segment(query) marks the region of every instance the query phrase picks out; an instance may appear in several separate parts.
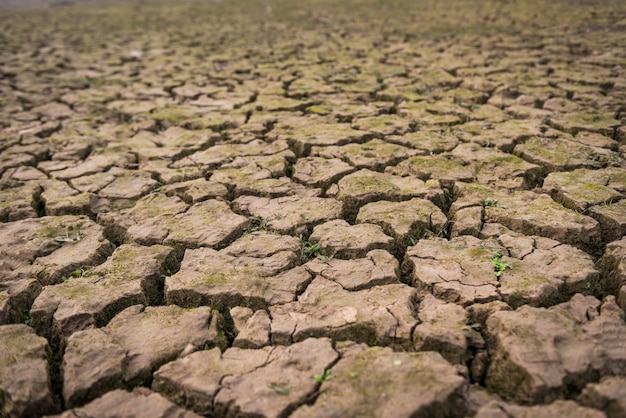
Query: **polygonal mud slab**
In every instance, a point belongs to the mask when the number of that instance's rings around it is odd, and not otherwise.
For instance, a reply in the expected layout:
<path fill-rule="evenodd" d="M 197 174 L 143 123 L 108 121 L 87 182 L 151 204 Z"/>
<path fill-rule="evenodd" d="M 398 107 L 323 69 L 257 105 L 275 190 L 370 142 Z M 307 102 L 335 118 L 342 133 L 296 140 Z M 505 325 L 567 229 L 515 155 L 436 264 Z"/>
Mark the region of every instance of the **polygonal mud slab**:
<path fill-rule="evenodd" d="M 548 195 L 525 191 L 507 193 L 480 185 L 463 183 L 456 183 L 453 194 L 456 198 L 450 209 L 450 214 L 456 217 L 454 221 L 460 221 L 466 224 L 470 221 L 467 215 L 471 218 L 480 215 L 481 221 L 486 222 L 500 223 L 517 232 L 529 235 L 538 235 L 586 249 L 595 248 L 601 241 L 601 231 L 599 223 L 592 218 L 566 208 L 552 200 Z M 483 207 L 481 211 L 464 212 L 469 208 Z M 478 218 L 473 220 L 478 223 Z"/>
<path fill-rule="evenodd" d="M 550 173 L 545 179 L 543 185 L 543 189 L 551 195 L 555 201 L 570 209 L 581 212 L 587 209 L 591 206 L 605 203 L 614 202 L 621 199 L 626 188 L 626 174 L 623 170 L 614 168 L 609 168 L 604 170 L 593 170 L 581 169 L 565 172 Z"/>
<path fill-rule="evenodd" d="M 267 347 L 259 350 L 228 349 L 222 354 L 219 349 L 197 352 L 161 367 L 155 375 L 152 387 L 174 402 L 203 415 L 278 417 L 284 416 L 309 400 L 319 386 L 313 376 L 323 376 L 325 371 L 338 359 L 338 353 L 334 351 L 329 339 L 308 339 L 290 346 Z"/>
<path fill-rule="evenodd" d="M 598 410 L 578 405 L 575 401 L 571 401 L 557 400 L 547 405 L 525 406 L 510 404 L 500 401 L 493 401 L 479 409 L 474 418 L 542 418 L 565 417 L 588 418 L 603 418 L 607 415 Z"/>
<path fill-rule="evenodd" d="M 34 417 L 57 412 L 59 409 L 51 389 L 48 362 L 49 347 L 46 339 L 37 336 L 32 328 L 22 324 L 0 326 L 0 401 L 0 415 L 10 417 Z"/>
<path fill-rule="evenodd" d="M 445 300 L 465 305 L 502 300 L 514 307 L 527 303 L 537 306 L 549 306 L 566 299 L 575 293 L 587 290 L 596 285 L 599 275 L 590 256 L 582 251 L 555 241 L 539 237 L 514 236 L 503 234 L 499 240 L 481 240 L 472 236 L 460 236 L 447 241 L 442 239 L 422 240 L 408 249 L 402 267 L 404 272 L 418 289 L 424 289 Z"/>
<path fill-rule="evenodd" d="M 217 198 L 224 199 L 229 195 L 229 191 L 225 185 L 219 183 L 208 181 L 203 178 L 169 184 L 163 188 L 163 192 L 168 196 L 177 196 L 189 205 L 206 200 Z"/>
<path fill-rule="evenodd" d="M 133 151 L 137 153 L 140 162 L 152 159 L 179 159 L 184 156 L 213 145 L 214 145 L 220 137 L 211 130 L 201 130 L 191 131 L 177 126 L 173 126 L 164 131 L 157 134 L 147 131 L 141 131 L 136 135 L 124 141 L 124 144 L 132 146 Z"/>
<path fill-rule="evenodd" d="M 338 158 L 359 169 L 364 168 L 376 171 L 383 171 L 387 165 L 394 165 L 403 160 L 418 153 L 418 151 L 378 139 L 375 139 L 363 144 L 349 144 L 341 146 L 315 147 L 311 148 L 311 156 L 331 159 Z"/>
<path fill-rule="evenodd" d="M 42 187 L 42 192 L 37 200 L 37 207 L 41 210 L 48 216 L 75 215 L 90 215 L 109 208 L 109 204 L 108 200 L 100 199 L 95 195 L 91 193 L 79 193 L 71 187 L 65 182 L 51 179 L 40 183 Z"/>
<path fill-rule="evenodd" d="M 223 246 L 233 241 L 249 224 L 248 219 L 231 211 L 228 204 L 222 201 L 210 200 L 199 202 L 189 207 L 177 197 L 167 197 L 156 192 L 140 199 L 134 207 L 119 212 L 103 213 L 99 215 L 98 220 L 107 230 L 108 234 L 119 242 L 135 242 L 144 245 L 164 244 L 192 248 L 204 246 L 213 247 Z"/>
<path fill-rule="evenodd" d="M 274 230 L 280 233 L 294 235 L 306 233 L 309 228 L 326 221 L 339 218 L 342 213 L 342 203 L 334 199 L 302 196 L 288 196 L 274 199 L 248 196 L 241 196 L 233 202 L 234 210 L 267 220 L 266 225 L 268 229 Z"/>
<path fill-rule="evenodd" d="M 492 185 L 499 188 L 516 189 L 531 188 L 537 185 L 541 178 L 541 170 L 539 166 L 529 163 L 514 155 L 503 152 L 495 148 L 481 147 L 475 144 L 461 144 L 454 149 L 450 154 L 466 164 L 474 171 L 478 184 Z"/>
<path fill-rule="evenodd" d="M 87 417 L 100 418 L 123 417 L 143 417 L 166 418 L 200 418 L 200 416 L 190 411 L 184 410 L 156 393 L 152 392 L 146 388 L 137 388 L 131 392 L 123 390 L 113 390 L 96 399 L 85 406 L 68 410 L 63 413 L 49 418 L 64 418 Z"/>
<path fill-rule="evenodd" d="M 267 312 L 261 309 L 254 311 L 251 308 L 237 306 L 230 309 L 230 314 L 234 325 L 235 337 L 231 346 L 241 348 L 261 348 L 270 345 L 270 332 L 271 320 Z"/>
<path fill-rule="evenodd" d="M 540 136 L 542 133 L 542 124 L 540 120 L 520 120 L 514 119 L 498 123 L 492 123 L 488 124 L 482 123 L 467 123 L 459 127 L 454 129 L 454 133 L 464 140 L 476 143 L 482 146 L 490 147 L 494 146 L 504 152 L 511 153 L 516 145 L 525 141 L 534 136 Z"/>
<path fill-rule="evenodd" d="M 364 257 L 370 250 L 377 249 L 384 249 L 388 251 L 392 250 L 393 238 L 385 234 L 380 226 L 376 225 L 363 223 L 355 225 L 350 225 L 345 220 L 339 219 L 315 226 L 308 240 L 312 243 L 318 243 L 324 250 L 327 255 L 342 259 L 347 259 Z"/>
<path fill-rule="evenodd" d="M 622 238 L 626 233 L 626 200 L 621 200 L 618 202 L 613 204 L 593 206 L 589 211 L 589 215 L 600 223 L 603 241 L 608 242 Z"/>
<path fill-rule="evenodd" d="M 274 179 L 271 172 L 255 163 L 252 163 L 242 167 L 236 166 L 237 167 L 221 168 L 213 172 L 211 178 L 211 182 L 217 182 L 227 186 L 232 191 L 234 197 L 245 195 L 273 198 L 290 195 L 315 196 L 319 195 L 321 191 L 314 189 L 309 189 L 302 185 L 293 181 L 289 177 L 283 176 Z"/>
<path fill-rule="evenodd" d="M 545 174 L 555 171 L 566 171 L 581 168 L 595 168 L 606 165 L 604 161 L 608 159 L 611 152 L 602 148 L 590 147 L 571 140 L 565 137 L 552 138 L 540 137 L 532 137 L 522 144 L 517 145 L 514 150 L 514 154 L 525 160 L 542 167 Z"/>
<path fill-rule="evenodd" d="M 420 131 L 416 132 L 412 132 L 401 136 L 392 135 L 385 138 L 387 142 L 405 146 L 416 150 L 417 151 L 416 155 L 438 154 L 452 150 L 459 144 L 459 140 L 454 136 L 438 131 Z"/>
<path fill-rule="evenodd" d="M 434 156 L 415 156 L 405 160 L 394 167 L 387 167 L 384 172 L 405 177 L 416 177 L 424 181 L 433 179 L 438 181 L 441 186 L 450 189 L 454 186 L 454 183 L 460 181 L 471 182 L 476 179 L 474 167 L 463 161 L 449 155 L 436 155 Z"/>
<path fill-rule="evenodd" d="M 337 158 L 306 157 L 298 159 L 293 167 L 293 179 L 309 187 L 318 187 L 326 190 L 331 184 L 336 182 L 342 177 L 357 170 L 350 165 Z"/>
<path fill-rule="evenodd" d="M 312 274 L 317 275 L 340 284 L 343 289 L 353 291 L 366 289 L 375 286 L 396 283 L 398 282 L 399 264 L 397 260 L 389 253 L 383 250 L 372 250 L 367 253 L 364 258 L 346 260 L 317 258 L 305 264 L 304 267 Z"/>
<path fill-rule="evenodd" d="M 622 309 L 626 309 L 626 283 L 626 238 L 608 244 L 605 249 L 605 252 L 596 265 L 602 274 L 603 283 L 606 293 L 616 295 L 618 302 Z"/>
<path fill-rule="evenodd" d="M 605 411 L 609 418 L 626 416 L 626 377 L 610 376 L 600 380 L 600 382 L 588 384 L 577 398 L 577 401 L 582 405 L 591 407 Z"/>
<path fill-rule="evenodd" d="M 555 128 L 571 134 L 576 134 L 580 131 L 596 132 L 607 136 L 611 136 L 615 127 L 620 127 L 620 121 L 615 119 L 615 115 L 613 112 L 599 113 L 586 113 L 576 112 L 550 117 L 548 123 Z"/>
<path fill-rule="evenodd" d="M 10 222 L 28 218 L 34 218 L 38 217 L 37 210 L 37 200 L 43 190 L 38 182 L 34 181 L 30 181 L 23 185 L 7 188 L 2 187 L 0 191 L 0 222 Z"/>
<path fill-rule="evenodd" d="M 428 294 L 420 301 L 417 316 L 421 323 L 415 327 L 413 337 L 414 348 L 418 351 L 436 351 L 451 363 L 466 364 L 470 355 L 468 351 L 469 347 L 482 348 L 484 343 L 480 334 L 469 326 L 469 317 L 467 311 L 457 304 L 444 302 Z"/>
<path fill-rule="evenodd" d="M 30 314 L 29 310 L 34 300 L 41 291 L 42 286 L 36 278 L 29 278 L 25 279 L 11 279 L 7 281 L 0 280 L 0 325 L 14 323 L 22 323 L 27 320 Z"/>
<path fill-rule="evenodd" d="M 514 311 L 502 311 L 494 313 L 487 321 L 486 333 L 491 354 L 491 360 L 486 377 L 486 387 L 506 399 L 522 403 L 543 403 L 575 394 L 588 383 L 595 381 L 602 376 L 622 373 L 626 364 L 626 354 L 623 349 L 623 341 L 626 336 L 626 326 L 624 322 L 624 312 L 616 305 L 614 296 L 608 296 L 605 303 L 600 307 L 600 302 L 593 297 L 578 294 L 567 302 L 549 309 L 524 306 Z"/>
<path fill-rule="evenodd" d="M 46 286 L 31 307 L 32 324 L 39 334 L 50 337 L 54 334 L 59 334 L 65 339 L 75 332 L 93 326 L 102 327 L 115 315 L 130 306 L 139 304 L 150 305 L 163 304 L 163 287 L 165 274 L 177 268 L 176 254 L 173 248 L 159 245 L 145 247 L 132 244 L 125 244 L 117 248 L 106 262 L 92 269 L 78 272 L 83 276 L 76 278 L 71 277 L 62 283 L 54 286 Z"/>
<path fill-rule="evenodd" d="M 99 265 L 112 251 L 111 245 L 104 237 L 104 229 L 85 216 L 62 216 L 20 220 L 15 222 L 0 224 L 0 270 L 4 276 L 2 281 L 7 282 L 17 279 L 36 277 L 44 285 L 56 284 L 60 282 L 78 267 Z"/>
<path fill-rule="evenodd" d="M 73 406 L 82 404 L 114 388 L 121 388 L 126 385 L 149 384 L 152 379 L 152 373 L 161 365 L 179 356 L 188 345 L 198 348 L 224 345 L 219 314 L 206 306 L 195 309 L 184 309 L 174 305 L 157 307 L 145 307 L 141 305 L 135 305 L 126 309 L 112 319 L 109 324 L 102 328 L 79 331 L 69 337 L 63 360 L 63 394 L 66 405 Z"/>
<path fill-rule="evenodd" d="M 310 117 L 280 123 L 268 134 L 272 138 L 287 140 L 298 157 L 305 157 L 310 155 L 312 147 L 317 146 L 338 146 L 358 142 L 363 142 L 372 137 L 371 133 L 354 129 L 348 124 L 334 123 L 323 118 Z"/>
<path fill-rule="evenodd" d="M 108 171 L 112 167 L 126 168 L 137 163 L 136 157 L 133 153 L 112 149 L 105 149 L 102 153 L 90 155 L 88 158 L 71 167 L 60 170 L 50 172 L 51 177 L 61 180 L 68 180 L 84 176 Z"/>
<path fill-rule="evenodd" d="M 381 115 L 355 118 L 352 122 L 352 127 L 359 130 L 370 132 L 382 138 L 388 135 L 401 135 L 407 132 L 411 129 L 412 121 L 395 114 L 383 114 Z"/>
<path fill-rule="evenodd" d="M 178 273 L 166 278 L 165 295 L 167 303 L 173 303 L 182 306 L 192 306 L 209 305 L 219 310 L 240 305 L 258 309 L 276 303 L 284 303 L 293 301 L 298 293 L 302 292 L 311 279 L 310 275 L 302 266 L 289 270 L 293 265 L 296 257 L 294 252 L 287 249 L 275 253 L 267 258 L 245 257 L 234 257 L 225 252 L 219 252 L 205 247 L 194 250 L 187 250 Z"/>
<path fill-rule="evenodd" d="M 356 223 L 372 223 L 381 226 L 384 232 L 396 239 L 396 243 L 401 249 L 431 233 L 437 237 L 442 233 L 447 221 L 446 217 L 437 206 L 428 200 L 417 198 L 399 202 L 381 201 L 369 203 L 360 208 L 356 219 Z"/>
<path fill-rule="evenodd" d="M 396 176 L 386 173 L 380 173 L 366 169 L 363 169 L 344 177 L 335 185 L 331 186 L 327 192 L 328 195 L 335 197 L 343 202 L 344 212 L 344 216 L 348 219 L 355 217 L 360 207 L 368 203 L 381 200 L 398 201 L 409 200 L 416 197 L 423 198 L 433 195 L 433 189 L 417 178 L 401 177 Z"/>
<path fill-rule="evenodd" d="M 230 377 L 226 377 L 221 383 L 222 387 L 215 399 L 215 408 L 218 415 L 228 416 L 247 415 L 255 415 L 269 417 L 278 417 L 287 414 L 308 400 L 314 392 L 317 386 L 314 375 L 322 376 L 327 368 L 338 358 L 338 354 L 333 350 L 329 340 L 320 340 L 310 339 L 299 344 L 295 344 L 289 347 L 276 347 L 270 352 L 267 360 L 262 368 L 258 368 L 248 374 Z"/>
<path fill-rule="evenodd" d="M 140 198 L 156 188 L 160 185 L 158 181 L 154 179 L 151 173 L 143 171 L 126 171 L 125 173 L 117 177 L 105 187 L 98 192 L 98 197 L 109 199 L 112 203 L 114 208 L 126 208 L 131 206 Z"/>
<path fill-rule="evenodd" d="M 217 168 L 223 164 L 233 161 L 233 158 L 247 156 L 264 156 L 276 154 L 289 150 L 288 144 L 284 141 L 276 141 L 271 143 L 267 143 L 261 140 L 255 140 L 245 144 L 221 144 L 215 145 L 205 150 L 196 152 L 177 161 L 170 165 L 171 168 L 178 168 L 200 166 L 207 170 Z"/>
<path fill-rule="evenodd" d="M 342 417 L 346 416 L 373 417 L 443 417 L 463 414 L 464 406 L 465 381 L 458 373 L 456 369 L 435 352 L 410 353 L 393 351 L 389 348 L 350 344 L 340 349 L 342 358 L 332 367 L 330 379 L 322 384 L 320 395 L 313 404 L 300 407 L 290 416 L 295 418 L 314 417 Z"/>
<path fill-rule="evenodd" d="M 411 330 L 417 322 L 413 309 L 416 299 L 416 290 L 403 284 L 393 284 L 372 287 L 368 289 L 354 292 L 344 290 L 339 283 L 318 276 L 309 285 L 297 301 L 283 304 L 270 306 L 269 311 L 272 319 L 271 330 L 272 342 L 279 344 L 287 344 L 300 341 L 310 337 L 329 337 L 335 340 L 348 340 L 367 343 L 371 345 L 387 345 L 407 348 L 411 346 Z"/>

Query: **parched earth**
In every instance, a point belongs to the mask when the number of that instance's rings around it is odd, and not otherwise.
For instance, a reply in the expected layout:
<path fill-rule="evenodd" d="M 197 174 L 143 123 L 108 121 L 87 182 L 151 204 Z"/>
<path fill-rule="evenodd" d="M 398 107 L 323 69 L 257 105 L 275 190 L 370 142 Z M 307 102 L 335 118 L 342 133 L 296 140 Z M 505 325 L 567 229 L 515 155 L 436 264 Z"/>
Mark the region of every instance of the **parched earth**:
<path fill-rule="evenodd" d="M 360 1 L 213 0 L 74 5 L 72 1 L 47 2 L 48 8 L 0 11 L 0 417 L 198 417 L 626 417 L 626 3 L 614 1 Z"/>

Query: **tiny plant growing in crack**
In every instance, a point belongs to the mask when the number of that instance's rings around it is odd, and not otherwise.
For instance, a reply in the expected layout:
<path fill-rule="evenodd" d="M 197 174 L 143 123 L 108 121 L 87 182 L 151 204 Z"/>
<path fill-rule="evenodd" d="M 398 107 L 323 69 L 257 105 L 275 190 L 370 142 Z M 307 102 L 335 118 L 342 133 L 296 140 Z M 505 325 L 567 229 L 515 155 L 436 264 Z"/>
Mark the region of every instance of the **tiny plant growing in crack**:
<path fill-rule="evenodd" d="M 329 380 L 331 376 L 331 371 L 330 369 L 326 369 L 323 374 L 324 375 L 314 375 L 314 378 L 316 382 L 320 384 Z"/>
<path fill-rule="evenodd" d="M 491 259 L 494 269 L 494 273 L 496 277 L 500 277 L 503 271 L 507 269 L 512 269 L 511 265 L 501 260 L 502 256 L 501 254 L 496 252 L 492 257 Z"/>
<path fill-rule="evenodd" d="M 323 252 L 322 246 L 318 243 L 313 244 L 307 240 L 300 234 L 299 236 L 301 248 L 301 252 L 308 258 L 312 258 L 322 256 L 322 250 Z"/>

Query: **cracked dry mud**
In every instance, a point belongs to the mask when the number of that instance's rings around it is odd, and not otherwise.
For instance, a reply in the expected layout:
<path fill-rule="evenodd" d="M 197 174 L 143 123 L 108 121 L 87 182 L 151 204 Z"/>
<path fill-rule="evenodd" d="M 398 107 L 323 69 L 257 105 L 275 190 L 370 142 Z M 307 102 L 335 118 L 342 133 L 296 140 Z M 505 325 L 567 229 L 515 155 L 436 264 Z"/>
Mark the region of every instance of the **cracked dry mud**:
<path fill-rule="evenodd" d="M 379 1 L 283 0 L 87 2 L 32 1 L 18 3 L 36 8 L 0 10 L 0 417 L 513 417 L 626 417 L 626 5 L 613 1 Z"/>

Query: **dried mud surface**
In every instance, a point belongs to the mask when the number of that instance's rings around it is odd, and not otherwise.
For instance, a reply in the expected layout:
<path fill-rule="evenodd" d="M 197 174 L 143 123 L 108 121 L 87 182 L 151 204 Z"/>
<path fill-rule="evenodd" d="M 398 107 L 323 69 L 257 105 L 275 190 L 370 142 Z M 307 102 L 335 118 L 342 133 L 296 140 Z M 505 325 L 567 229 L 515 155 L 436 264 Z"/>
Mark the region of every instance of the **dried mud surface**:
<path fill-rule="evenodd" d="M 0 10 L 0 417 L 195 417 L 626 417 L 626 50 L 626 6 L 618 1 L 351 1 L 212 1 L 96 2 L 53 1 Z"/>

